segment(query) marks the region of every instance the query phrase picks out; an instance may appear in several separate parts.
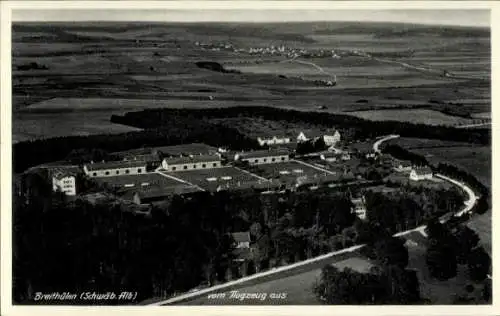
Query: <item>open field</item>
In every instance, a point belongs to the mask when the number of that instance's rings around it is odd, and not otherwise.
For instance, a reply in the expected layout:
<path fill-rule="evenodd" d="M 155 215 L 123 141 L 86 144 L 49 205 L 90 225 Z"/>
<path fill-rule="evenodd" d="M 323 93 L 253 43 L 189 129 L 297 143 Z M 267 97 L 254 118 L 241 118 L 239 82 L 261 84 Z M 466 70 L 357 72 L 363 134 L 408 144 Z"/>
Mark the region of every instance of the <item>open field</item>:
<path fill-rule="evenodd" d="M 483 76 L 490 66 L 489 31 L 482 29 L 442 28 L 382 23 L 312 23 L 238 24 L 211 23 L 207 24 L 119 23 L 15 23 L 13 27 L 13 107 L 15 112 L 32 104 L 33 116 L 14 116 L 14 139 L 19 140 L 100 132 L 83 129 L 92 113 L 69 118 L 76 131 L 68 127 L 49 133 L 46 129 L 25 131 L 16 125 L 28 126 L 38 116 L 51 126 L 65 125 L 56 115 L 75 106 L 80 113 L 96 109 L 102 111 L 100 122 L 103 130 L 120 132 L 117 128 L 103 122 L 116 110 L 120 114 L 131 109 L 155 107 L 196 107 L 254 105 L 267 105 L 305 110 L 311 110 L 320 105 L 326 105 L 328 113 L 361 109 L 364 104 L 357 104 L 356 100 L 367 99 L 369 106 L 384 108 L 402 104 L 426 104 L 431 99 L 453 100 L 482 99 L 483 103 L 463 103 L 471 113 L 489 112 L 490 83 L 486 81 L 447 78 L 436 74 L 445 69 L 472 77 Z M 283 45 L 291 49 L 320 49 L 339 52 L 342 58 L 297 58 L 302 62 L 312 62 L 322 69 L 302 63 L 288 62 L 287 56 L 253 55 L 247 54 L 248 48 L 271 47 Z M 353 49 L 388 58 L 430 67 L 437 72 L 424 72 L 354 54 Z M 195 63 L 202 60 L 217 61 L 229 69 L 240 69 L 242 73 L 222 73 L 198 68 Z M 211 44 L 230 44 L 239 50 L 207 49 L 197 46 L 196 42 Z M 337 75 L 337 87 L 318 86 L 311 80 L 328 78 Z M 452 118 L 432 112 L 433 124 L 447 124 Z M 412 57 L 390 57 L 392 53 L 404 53 L 413 49 Z M 58 112 L 52 118 L 38 111 L 48 109 Z M 25 69 L 21 66 L 37 63 L 41 68 Z M 71 102 L 66 98 L 88 98 L 92 100 Z M 57 97 L 64 101 L 45 101 Z M 369 113 L 370 117 L 377 117 L 378 113 Z"/>
<path fill-rule="evenodd" d="M 388 141 L 389 144 L 397 144 L 402 147 L 426 157 L 431 163 L 449 163 L 467 171 L 474 175 L 484 184 L 491 188 L 492 162 L 492 157 L 491 146 L 483 146 L 453 142 L 434 140 L 407 138 L 400 138 Z"/>
<path fill-rule="evenodd" d="M 220 305 L 239 304 L 260 305 L 264 304 L 275 305 L 318 305 L 320 303 L 313 294 L 312 289 L 316 281 L 321 275 L 321 267 L 316 268 L 306 272 L 284 277 L 237 289 L 240 293 L 268 293 L 266 300 L 253 299 L 249 299 L 241 301 L 230 297 L 230 291 L 226 292 L 226 298 L 209 298 L 206 296 L 182 303 L 184 305 Z M 361 257 L 351 256 L 351 258 L 345 259 L 340 259 L 336 262 L 331 264 L 342 270 L 347 267 L 360 272 L 368 272 L 373 265 L 366 259 Z M 270 299 L 271 293 L 285 293 L 287 298 L 279 299 Z"/>
<path fill-rule="evenodd" d="M 436 111 L 425 109 L 415 109 L 403 110 L 396 109 L 392 110 L 357 111 L 351 112 L 348 114 L 369 120 L 380 121 L 390 120 L 397 121 L 404 121 L 414 123 L 432 125 L 445 125 L 468 124 L 472 122 L 472 120 L 466 119 L 444 114 Z"/>
<path fill-rule="evenodd" d="M 29 140 L 67 136 L 123 133 L 140 129 L 124 125 L 112 123 L 109 121 L 110 116 L 110 112 L 94 111 L 77 112 L 73 111 L 72 112 L 48 113 L 26 113 L 18 112 L 13 114 L 12 139 L 13 143 Z"/>
<path fill-rule="evenodd" d="M 313 181 L 317 180 L 320 181 L 324 177 L 333 178 L 332 171 L 328 172 L 319 170 L 297 161 L 288 161 L 288 162 L 265 164 L 258 165 L 252 168 L 258 175 L 268 179 L 278 179 L 284 183 L 295 183 L 298 179 L 303 178 L 309 181 Z"/>
<path fill-rule="evenodd" d="M 237 189 L 238 188 L 247 187 L 259 183 L 265 183 L 266 181 L 256 176 L 233 167 L 222 167 L 220 168 L 206 169 L 170 172 L 161 171 L 161 172 L 186 181 L 207 190 L 215 191 L 219 186 Z"/>

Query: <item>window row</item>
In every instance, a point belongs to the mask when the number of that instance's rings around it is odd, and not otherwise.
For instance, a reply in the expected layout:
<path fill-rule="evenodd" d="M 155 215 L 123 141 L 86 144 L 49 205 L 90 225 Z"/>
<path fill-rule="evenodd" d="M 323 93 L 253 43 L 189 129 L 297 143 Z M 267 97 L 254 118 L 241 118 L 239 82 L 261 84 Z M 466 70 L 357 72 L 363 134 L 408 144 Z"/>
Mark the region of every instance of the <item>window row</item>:
<path fill-rule="evenodd" d="M 276 162 L 277 158 L 271 158 L 270 161 L 272 162 Z M 263 158 L 263 162 L 267 162 L 268 160 L 267 158 Z M 259 161 L 259 159 L 256 159 L 255 158 L 254 163 L 258 163 Z M 285 161 L 285 157 L 281 157 L 281 161 Z"/>
<path fill-rule="evenodd" d="M 186 170 L 188 169 L 188 165 L 183 165 L 182 168 L 182 170 Z M 176 165 L 175 167 L 174 165 L 171 169 L 172 171 L 176 171 L 177 169 Z M 198 165 L 194 164 L 192 165 L 192 169 L 196 169 Z M 207 168 L 207 165 L 206 164 L 202 164 L 202 168 Z M 217 167 L 217 163 L 213 163 L 212 165 L 213 167 Z"/>
<path fill-rule="evenodd" d="M 126 169 L 124 173 L 126 174 L 130 174 L 130 169 Z M 137 169 L 137 173 L 142 173 L 142 168 L 138 168 L 140 169 Z M 115 173 L 116 175 L 120 175 L 120 170 L 116 170 Z M 109 175 L 111 174 L 110 171 L 106 171 L 105 174 L 105 175 Z M 92 176 L 97 176 L 97 172 L 93 172 Z"/>

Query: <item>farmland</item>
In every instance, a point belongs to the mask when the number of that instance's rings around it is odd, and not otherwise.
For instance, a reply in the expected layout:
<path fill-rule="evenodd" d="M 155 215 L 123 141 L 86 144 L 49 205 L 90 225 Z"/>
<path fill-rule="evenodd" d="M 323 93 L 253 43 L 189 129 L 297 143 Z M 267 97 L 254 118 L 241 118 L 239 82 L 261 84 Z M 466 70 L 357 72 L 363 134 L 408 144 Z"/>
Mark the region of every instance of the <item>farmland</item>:
<path fill-rule="evenodd" d="M 228 186 L 231 188 L 249 187 L 258 183 L 263 183 L 267 182 L 263 179 L 234 167 L 220 167 L 222 168 L 206 169 L 194 170 L 170 172 L 161 171 L 162 173 L 173 176 L 198 186 L 206 190 L 215 191 L 219 186 L 223 187 Z"/>
<path fill-rule="evenodd" d="M 462 118 L 444 114 L 439 112 L 426 109 L 413 109 L 405 110 L 393 109 L 389 110 L 358 111 L 349 112 L 349 114 L 369 120 L 380 121 L 388 120 L 399 121 L 404 121 L 414 123 L 432 125 L 447 125 L 466 124 L 470 124 L 473 120 L 464 119 Z"/>
<path fill-rule="evenodd" d="M 490 68 L 489 31 L 484 29 L 440 28 L 381 23 L 318 22 L 314 23 L 260 24 L 212 24 L 118 23 L 15 23 L 12 30 L 13 46 L 13 77 L 14 141 L 70 135 L 88 135 L 102 132 L 121 133 L 131 129 L 106 122 L 112 114 L 123 114 L 127 109 L 159 107 L 218 107 L 248 105 L 266 105 L 310 111 L 320 105 L 326 105 L 328 113 L 369 109 L 375 111 L 350 114 L 379 119 L 388 112 L 377 113 L 377 109 L 401 106 L 428 106 L 431 99 L 458 103 L 471 114 L 490 111 L 490 82 L 473 78 L 485 77 Z M 266 47 L 283 45 L 294 50 L 306 49 L 336 51 L 340 58 L 300 57 L 293 62 L 287 56 L 248 54 L 248 48 Z M 455 117 L 435 112 L 425 112 L 420 108 L 411 116 L 432 124 L 449 124 Z M 202 60 L 217 61 L 228 69 L 236 69 L 242 73 L 223 73 L 197 67 L 195 63 Z M 206 42 L 208 37 L 210 45 L 231 44 L 234 49 L 214 49 L 197 46 L 196 42 Z M 333 87 L 318 86 L 313 80 L 328 80 L 336 75 L 337 85 Z M 433 71 L 420 71 L 404 66 L 400 62 L 428 67 Z M 37 117 L 44 120 L 45 128 L 29 128 Z M 466 77 L 458 79 L 440 76 L 443 70 Z M 58 116 L 69 109 L 76 109 L 81 116 Z M 393 112 L 392 119 L 405 120 L 404 113 Z M 374 54 L 378 59 L 367 57 L 353 50 Z M 22 68 L 35 62 L 37 67 L 29 69 Z M 432 110 L 440 110 L 441 105 L 433 105 Z M 358 100 L 366 100 L 367 104 L 358 104 Z M 29 113 L 17 113 L 25 108 Z M 406 54 L 411 48 L 414 55 Z"/>
<path fill-rule="evenodd" d="M 484 184 L 491 188 L 491 154 L 491 146 L 484 146 L 454 142 L 435 140 L 408 138 L 400 138 L 398 139 L 390 140 L 388 144 L 397 144 L 402 147 L 426 157 L 427 160 L 434 164 L 441 163 L 449 163 L 467 171 L 474 175 Z"/>

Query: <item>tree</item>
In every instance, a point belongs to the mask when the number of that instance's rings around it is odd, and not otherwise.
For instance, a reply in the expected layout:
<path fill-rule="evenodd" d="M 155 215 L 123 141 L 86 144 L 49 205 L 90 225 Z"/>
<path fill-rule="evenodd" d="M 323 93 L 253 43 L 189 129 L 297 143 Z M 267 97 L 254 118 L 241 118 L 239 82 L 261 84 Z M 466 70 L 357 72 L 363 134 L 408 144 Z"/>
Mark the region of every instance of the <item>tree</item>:
<path fill-rule="evenodd" d="M 487 276 L 490 270 L 491 264 L 491 259 L 482 246 L 473 250 L 470 254 L 468 262 L 469 274 L 472 280 L 479 281 L 484 280 Z"/>
<path fill-rule="evenodd" d="M 442 280 L 446 280 L 450 278 L 455 277 L 457 273 L 457 263 L 455 251 L 454 246 L 442 241 L 438 239 L 430 239 L 429 242 L 430 244 L 427 250 L 426 254 L 426 258 L 427 266 L 431 275 L 435 278 Z"/>
<path fill-rule="evenodd" d="M 466 263 L 468 258 L 472 252 L 474 248 L 478 245 L 479 240 L 479 236 L 471 229 L 465 225 L 461 225 L 455 233 L 454 235 L 457 240 L 456 244 L 457 248 L 457 261 L 460 265 Z"/>
<path fill-rule="evenodd" d="M 404 239 L 395 237 L 391 237 L 375 242 L 374 249 L 375 257 L 382 265 L 387 266 L 397 266 L 403 270 L 408 264 L 409 257 L 408 256 L 408 251 L 404 244 Z"/>
<path fill-rule="evenodd" d="M 385 285 L 387 295 L 385 299 L 387 304 L 418 304 L 421 300 L 418 277 L 415 271 L 406 270 L 397 266 L 392 265 L 385 268 L 380 276 L 381 283 Z"/>

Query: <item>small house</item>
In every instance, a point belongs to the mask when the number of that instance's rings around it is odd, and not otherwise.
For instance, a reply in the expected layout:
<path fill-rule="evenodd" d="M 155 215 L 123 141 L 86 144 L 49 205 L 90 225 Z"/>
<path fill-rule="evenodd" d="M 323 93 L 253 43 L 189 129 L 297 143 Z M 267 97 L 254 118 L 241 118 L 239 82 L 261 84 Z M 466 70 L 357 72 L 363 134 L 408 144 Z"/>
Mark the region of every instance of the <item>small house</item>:
<path fill-rule="evenodd" d="M 423 167 L 415 167 L 411 170 L 409 178 L 414 181 L 429 180 L 433 178 L 433 173 L 431 168 L 427 166 Z"/>
<path fill-rule="evenodd" d="M 63 193 L 68 196 L 75 196 L 76 194 L 76 179 L 75 175 L 62 171 L 58 171 L 53 174 L 52 179 L 52 183 L 53 191 L 56 192 L 58 191 Z"/>
<path fill-rule="evenodd" d="M 365 220 L 366 218 L 366 202 L 364 196 L 360 197 L 362 198 L 351 198 L 351 201 L 353 205 L 352 210 L 352 211 L 356 216 L 362 220 Z"/>

